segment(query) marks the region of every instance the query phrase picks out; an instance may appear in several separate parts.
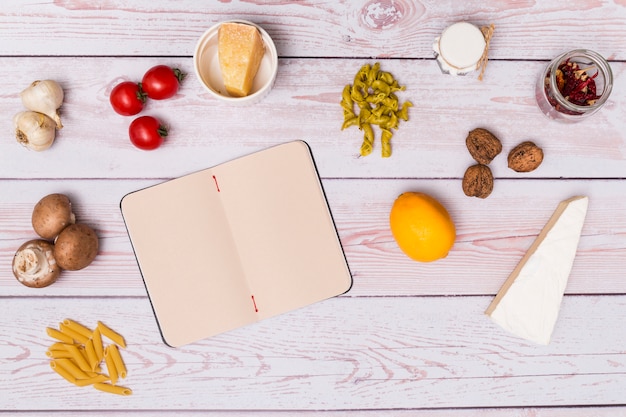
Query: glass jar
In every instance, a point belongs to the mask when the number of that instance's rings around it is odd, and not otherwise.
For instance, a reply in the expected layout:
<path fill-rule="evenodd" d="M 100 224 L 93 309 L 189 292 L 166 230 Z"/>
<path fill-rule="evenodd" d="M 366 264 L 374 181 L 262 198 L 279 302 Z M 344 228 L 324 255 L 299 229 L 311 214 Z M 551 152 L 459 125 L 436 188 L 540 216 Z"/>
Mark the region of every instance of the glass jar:
<path fill-rule="evenodd" d="M 486 41 L 482 32 L 477 26 L 467 22 L 458 22 L 446 28 L 439 37 L 436 38 L 433 44 L 433 49 L 434 55 L 442 73 L 453 75 L 465 75 L 476 70 L 485 50 L 486 45 Z"/>
<path fill-rule="evenodd" d="M 562 54 L 551 61 L 541 74 L 536 87 L 536 99 L 540 109 L 547 116 L 552 119 L 563 122 L 574 122 L 583 120 L 598 111 L 606 102 L 611 92 L 613 83 L 613 77 L 611 69 L 607 61 L 597 53 L 589 50 L 577 49 Z"/>

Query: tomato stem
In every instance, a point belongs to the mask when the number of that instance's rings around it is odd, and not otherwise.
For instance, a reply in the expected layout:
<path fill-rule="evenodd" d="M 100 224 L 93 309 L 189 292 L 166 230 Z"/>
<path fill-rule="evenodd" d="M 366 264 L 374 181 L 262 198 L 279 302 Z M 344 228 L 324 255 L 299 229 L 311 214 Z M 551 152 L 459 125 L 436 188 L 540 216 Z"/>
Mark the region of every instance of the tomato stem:
<path fill-rule="evenodd" d="M 172 70 L 174 73 L 179 83 L 182 83 L 187 74 L 182 72 L 180 69 L 176 68 L 172 68 Z"/>
<path fill-rule="evenodd" d="M 138 89 L 136 93 L 136 95 L 137 99 L 141 101 L 143 103 L 145 103 L 147 98 L 147 94 L 143 91 L 143 87 L 141 82 L 138 82 L 137 85 L 138 85 Z"/>

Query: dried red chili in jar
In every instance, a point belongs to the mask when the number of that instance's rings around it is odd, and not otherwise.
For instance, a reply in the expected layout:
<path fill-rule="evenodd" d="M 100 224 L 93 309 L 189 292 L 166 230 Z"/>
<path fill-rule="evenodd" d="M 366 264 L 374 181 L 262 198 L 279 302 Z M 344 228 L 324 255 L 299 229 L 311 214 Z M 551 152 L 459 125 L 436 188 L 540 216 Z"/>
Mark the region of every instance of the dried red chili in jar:
<path fill-rule="evenodd" d="M 568 59 L 560 65 L 556 71 L 556 81 L 558 89 L 564 98 L 574 104 L 581 106 L 593 105 L 599 97 L 596 93 L 596 85 L 594 80 L 599 74 L 598 70 L 592 75 L 587 72 L 596 68 L 593 66 L 581 69 L 578 63 L 572 62 Z M 549 78 L 545 84 L 549 86 Z"/>
<path fill-rule="evenodd" d="M 544 114 L 553 119 L 564 121 L 578 121 L 598 111 L 606 101 L 612 89 L 612 73 L 608 62 L 601 56 L 593 51 L 585 50 L 575 50 L 563 54 L 554 59 L 543 72 L 537 84 L 536 96 L 538 105 Z"/>

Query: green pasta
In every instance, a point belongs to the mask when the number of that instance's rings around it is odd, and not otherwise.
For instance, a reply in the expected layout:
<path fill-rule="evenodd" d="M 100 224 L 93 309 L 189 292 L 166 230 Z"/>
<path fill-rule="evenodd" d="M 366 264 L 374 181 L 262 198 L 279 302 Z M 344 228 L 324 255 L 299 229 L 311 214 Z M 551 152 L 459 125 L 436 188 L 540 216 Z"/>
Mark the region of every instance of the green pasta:
<path fill-rule="evenodd" d="M 362 156 L 370 155 L 373 149 L 374 135 L 373 129 L 370 124 L 366 124 L 361 128 L 364 132 L 364 137 L 360 152 Z"/>
<path fill-rule="evenodd" d="M 357 126 L 364 132 L 364 137 L 360 152 L 361 156 L 367 156 L 373 151 L 374 143 L 374 134 L 373 125 L 378 126 L 381 131 L 382 157 L 391 157 L 391 138 L 393 134 L 392 130 L 398 129 L 400 120 L 408 121 L 408 110 L 412 105 L 411 101 L 406 101 L 401 105 L 398 98 L 394 93 L 405 90 L 405 86 L 400 86 L 391 73 L 380 70 L 380 65 L 377 61 L 374 65 L 365 64 L 357 72 L 352 83 L 345 86 L 342 92 L 341 106 L 343 110 L 344 120 L 341 129 L 345 129 L 352 126 Z M 355 111 L 355 103 L 358 110 L 358 115 Z"/>

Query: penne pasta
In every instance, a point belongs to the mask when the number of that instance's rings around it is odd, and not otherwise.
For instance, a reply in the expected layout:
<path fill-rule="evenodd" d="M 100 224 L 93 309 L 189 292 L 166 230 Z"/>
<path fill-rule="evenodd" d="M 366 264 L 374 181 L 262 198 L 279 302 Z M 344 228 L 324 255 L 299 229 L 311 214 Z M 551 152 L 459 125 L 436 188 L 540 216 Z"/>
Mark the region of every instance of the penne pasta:
<path fill-rule="evenodd" d="M 99 320 L 97 326 L 101 333 L 103 335 L 115 343 L 123 348 L 126 348 L 126 344 L 124 339 L 121 335 L 110 328 L 100 321 Z"/>
<path fill-rule="evenodd" d="M 57 340 L 46 350 L 46 355 L 51 359 L 50 364 L 51 368 L 69 382 L 80 387 L 92 385 L 99 390 L 120 395 L 131 395 L 133 391 L 128 388 L 115 385 L 120 378 L 126 378 L 127 370 L 118 346 L 126 347 L 125 340 L 121 335 L 99 321 L 93 331 L 81 324 L 71 319 L 66 319 L 58 325 L 59 330 L 49 327 L 45 330 L 49 336 Z M 102 336 L 106 338 L 113 343 L 105 344 Z M 106 374 L 102 369 L 101 365 L 104 361 L 106 368 Z"/>
<path fill-rule="evenodd" d="M 59 328 L 61 332 L 69 336 L 74 340 L 83 344 L 90 338 L 88 337 L 87 337 L 73 329 L 69 327 L 63 323 L 60 323 Z"/>
<path fill-rule="evenodd" d="M 56 365 L 58 364 L 54 361 L 51 361 L 50 364 L 51 367 L 54 371 L 65 379 L 69 382 L 75 384 L 76 378 L 74 378 L 68 371 L 63 368 Z"/>
<path fill-rule="evenodd" d="M 68 343 L 56 342 L 49 347 L 49 350 L 66 350 Z M 73 344 L 72 342 L 71 344 Z"/>
<path fill-rule="evenodd" d="M 51 337 L 65 343 L 73 344 L 74 343 L 74 339 L 70 336 L 58 330 L 48 327 L 46 329 L 47 334 Z"/>
<path fill-rule="evenodd" d="M 69 319 L 65 319 L 62 323 L 66 327 L 82 335 L 87 338 L 91 337 L 93 333 L 93 331 L 79 323 L 73 320 Z"/>
<path fill-rule="evenodd" d="M 104 358 L 104 351 L 102 339 L 100 329 L 96 328 L 93 333 L 92 337 L 92 341 L 93 343 L 98 362 L 101 362 Z"/>
<path fill-rule="evenodd" d="M 108 353 L 108 348 L 109 347 L 105 348 L 105 362 L 110 379 L 112 384 L 116 384 L 119 376 L 118 373 L 115 363 L 112 356 Z"/>
<path fill-rule="evenodd" d="M 85 379 L 90 377 L 86 374 L 84 370 L 80 369 L 71 359 L 61 358 L 59 359 L 53 360 L 57 367 L 62 368 L 67 371 L 70 375 L 76 379 Z"/>
<path fill-rule="evenodd" d="M 105 351 L 105 357 L 109 355 L 112 359 L 119 377 L 123 379 L 126 378 L 127 370 L 118 348 L 117 345 L 109 345 Z"/>
<path fill-rule="evenodd" d="M 69 345 L 67 348 L 68 352 L 70 352 L 72 356 L 72 360 L 76 363 L 78 367 L 84 371 L 90 371 L 92 370 L 87 361 L 85 357 L 76 345 Z"/>
<path fill-rule="evenodd" d="M 121 395 L 127 396 L 132 394 L 132 390 L 128 388 L 120 386 L 108 384 L 109 383 L 96 383 L 92 386 L 97 389 L 106 392 Z"/>
<path fill-rule="evenodd" d="M 101 374 L 97 374 L 97 375 L 84 379 L 77 379 L 75 382 L 76 385 L 81 387 L 103 382 L 104 382 L 110 379 L 105 375 Z"/>
<path fill-rule="evenodd" d="M 60 350 L 54 349 L 48 349 L 50 350 L 46 351 L 46 356 L 47 356 L 52 359 L 70 358 L 73 356 L 65 349 Z"/>
<path fill-rule="evenodd" d="M 92 370 L 96 370 L 95 369 L 98 365 L 100 361 L 98 361 L 92 339 L 88 339 L 88 340 L 85 344 L 85 350 L 87 361 L 91 369 Z"/>

